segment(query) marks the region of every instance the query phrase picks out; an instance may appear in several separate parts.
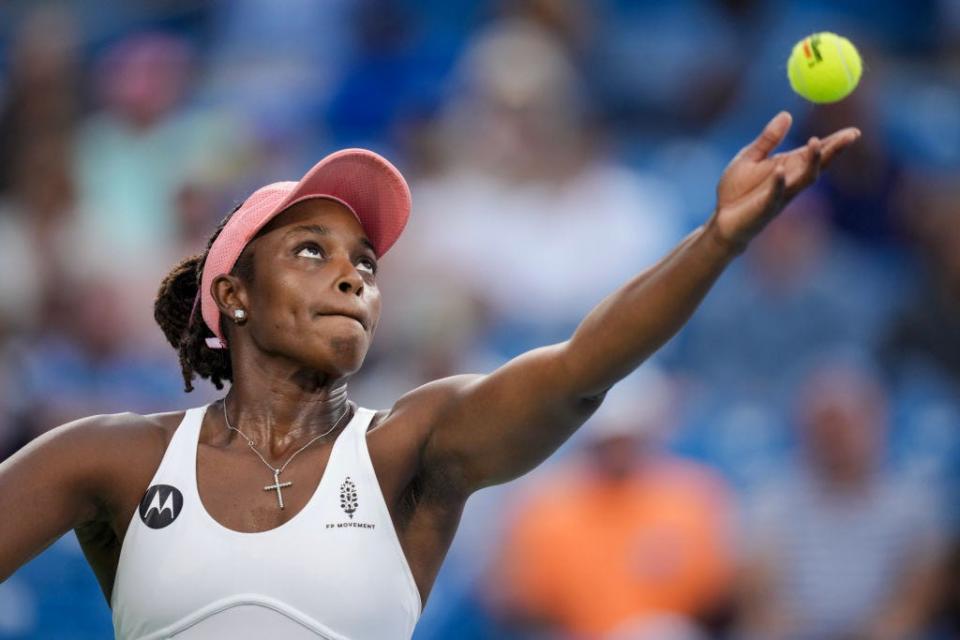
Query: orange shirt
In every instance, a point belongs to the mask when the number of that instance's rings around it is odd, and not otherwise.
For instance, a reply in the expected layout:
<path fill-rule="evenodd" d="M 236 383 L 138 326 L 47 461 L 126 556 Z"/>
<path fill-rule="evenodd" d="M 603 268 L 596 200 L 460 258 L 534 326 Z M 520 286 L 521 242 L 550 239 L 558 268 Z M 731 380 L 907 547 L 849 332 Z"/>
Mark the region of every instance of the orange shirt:
<path fill-rule="evenodd" d="M 584 470 L 568 471 L 560 481 L 551 483 L 518 509 L 518 516 L 510 529 L 497 570 L 496 597 L 508 607 L 555 624 L 571 632 L 590 637 L 610 631 L 626 621 L 648 614 L 667 613 L 695 615 L 716 602 L 725 593 L 730 575 L 733 552 L 729 543 L 730 505 L 723 482 L 697 463 L 660 458 L 647 461 L 635 475 L 619 485 L 603 484 Z"/>

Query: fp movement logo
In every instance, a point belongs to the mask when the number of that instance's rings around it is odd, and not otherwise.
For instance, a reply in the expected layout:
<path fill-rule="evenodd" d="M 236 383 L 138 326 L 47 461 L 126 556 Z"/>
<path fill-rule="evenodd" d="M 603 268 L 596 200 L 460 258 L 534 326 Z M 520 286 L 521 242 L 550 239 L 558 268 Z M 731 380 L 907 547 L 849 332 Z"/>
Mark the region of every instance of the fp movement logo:
<path fill-rule="evenodd" d="M 143 522 L 150 528 L 159 529 L 168 526 L 177 518 L 181 511 L 183 504 L 183 496 L 178 489 L 170 485 L 158 484 L 148 488 L 139 505 L 139 514 Z"/>
<path fill-rule="evenodd" d="M 374 529 L 376 525 L 373 523 L 368 523 L 358 522 L 354 520 L 354 516 L 359 506 L 357 485 L 348 475 L 340 486 L 340 507 L 349 518 L 349 521 L 334 523 L 327 523 L 325 528 L 330 529 L 352 528 L 361 529 Z"/>

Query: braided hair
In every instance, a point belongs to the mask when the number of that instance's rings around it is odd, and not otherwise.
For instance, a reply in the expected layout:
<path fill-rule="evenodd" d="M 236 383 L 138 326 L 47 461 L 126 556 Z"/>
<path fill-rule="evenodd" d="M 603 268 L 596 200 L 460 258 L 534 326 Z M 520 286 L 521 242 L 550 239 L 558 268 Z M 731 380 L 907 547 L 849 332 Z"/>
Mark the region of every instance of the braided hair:
<path fill-rule="evenodd" d="M 212 349 L 206 346 L 205 339 L 214 335 L 204 322 L 200 303 L 193 307 L 201 282 L 202 270 L 211 246 L 232 216 L 241 207 L 242 202 L 223 218 L 209 240 L 203 253 L 183 259 L 169 272 L 160 285 L 154 304 L 154 317 L 168 341 L 178 352 L 186 392 L 192 391 L 194 375 L 209 379 L 217 389 L 222 389 L 224 380 L 234 380 L 229 351 L 225 349 Z M 253 252 L 244 249 L 230 273 L 250 284 L 253 280 Z M 221 319 L 221 335 L 227 335 Z"/>

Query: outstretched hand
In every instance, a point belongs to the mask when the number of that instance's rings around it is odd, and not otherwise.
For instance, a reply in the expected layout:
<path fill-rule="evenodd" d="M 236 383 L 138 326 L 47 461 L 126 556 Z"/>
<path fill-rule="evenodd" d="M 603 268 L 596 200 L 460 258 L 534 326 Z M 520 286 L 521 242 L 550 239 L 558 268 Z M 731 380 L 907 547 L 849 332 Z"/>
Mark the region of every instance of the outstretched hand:
<path fill-rule="evenodd" d="M 734 157 L 722 175 L 717 188 L 717 208 L 710 222 L 721 239 L 741 251 L 756 234 L 785 207 L 794 196 L 816 180 L 820 171 L 828 165 L 836 155 L 860 137 L 860 129 L 849 127 L 835 132 L 822 140 L 812 136 L 805 146 L 788 151 L 770 155 L 785 137 L 792 123 L 791 115 L 784 111 L 777 114 L 766 126 L 761 134 Z"/>

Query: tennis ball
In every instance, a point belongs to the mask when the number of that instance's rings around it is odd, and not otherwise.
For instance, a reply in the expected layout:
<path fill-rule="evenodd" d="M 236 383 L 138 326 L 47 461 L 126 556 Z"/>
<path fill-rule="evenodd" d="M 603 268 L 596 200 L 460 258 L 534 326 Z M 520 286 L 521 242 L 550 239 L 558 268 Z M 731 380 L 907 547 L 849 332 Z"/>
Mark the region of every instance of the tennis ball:
<path fill-rule="evenodd" d="M 806 37 L 796 44 L 788 61 L 788 76 L 791 86 L 795 92 L 814 103 L 829 103 L 839 101 L 851 93 L 859 82 L 862 71 L 862 62 L 856 47 L 846 38 L 830 32 L 821 32 Z"/>

